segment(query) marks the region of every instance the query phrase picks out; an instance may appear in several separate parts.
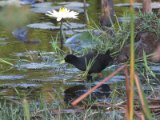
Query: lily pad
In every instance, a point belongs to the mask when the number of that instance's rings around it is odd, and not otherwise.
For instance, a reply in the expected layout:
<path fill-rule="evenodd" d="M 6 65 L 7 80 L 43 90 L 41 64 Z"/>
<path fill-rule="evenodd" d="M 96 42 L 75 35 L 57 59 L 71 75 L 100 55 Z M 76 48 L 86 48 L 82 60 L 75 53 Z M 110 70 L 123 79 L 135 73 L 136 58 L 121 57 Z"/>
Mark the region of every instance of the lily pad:
<path fill-rule="evenodd" d="M 1 0 L 0 2 L 0 6 L 4 7 L 3 6 L 11 5 L 20 6 L 20 2 L 16 0 Z"/>
<path fill-rule="evenodd" d="M 35 23 L 27 25 L 27 27 L 39 29 L 45 29 L 43 30 L 50 29 L 58 29 L 58 27 L 54 27 L 53 24 L 54 23 L 48 22 L 44 22 L 40 23 Z"/>
<path fill-rule="evenodd" d="M 159 9 L 160 7 L 160 2 L 153 2 L 151 3 L 152 9 Z"/>
<path fill-rule="evenodd" d="M 160 2 L 152 2 L 151 4 L 151 8 L 154 9 L 159 9 L 160 7 Z M 118 4 L 113 5 L 115 6 L 122 7 L 130 7 L 130 3 L 122 3 Z M 138 9 L 142 9 L 142 3 L 135 3 L 134 2 L 133 7 Z"/>
<path fill-rule="evenodd" d="M 82 50 L 84 48 L 94 48 L 92 47 L 96 46 L 96 42 L 94 41 L 93 40 L 93 39 L 90 33 L 88 32 L 82 32 L 84 33 L 79 33 L 74 35 L 66 40 L 65 43 L 66 46 L 71 48 L 72 50 L 77 51 Z"/>
<path fill-rule="evenodd" d="M 22 83 L 20 84 L 16 84 L 15 87 L 26 88 L 33 87 L 37 87 L 42 86 L 40 84 L 36 84 L 26 83 Z"/>
<path fill-rule="evenodd" d="M 16 88 L 14 87 L 24 88 L 37 87 L 41 86 L 41 84 L 37 84 L 27 83 L 21 83 L 19 84 L 1 84 L 0 87 L 1 87 L 5 88 L 3 87 L 8 88 L 14 88 L 12 87 Z"/>
<path fill-rule="evenodd" d="M 118 82 L 122 82 L 125 81 L 125 76 L 124 76 L 119 75 L 115 76 L 112 78 L 106 83 L 111 84 Z"/>
<path fill-rule="evenodd" d="M 82 3 L 80 2 L 61 2 L 56 4 L 56 6 L 53 6 L 55 5 L 51 2 L 44 2 L 42 3 L 37 3 L 32 5 L 32 9 L 30 9 L 34 12 L 39 13 L 47 13 L 45 12 L 50 11 L 54 9 L 55 10 L 57 10 L 62 7 L 62 5 L 67 8 L 71 10 L 73 10 L 79 13 L 83 13 L 84 11 L 84 9 L 82 7 Z M 89 4 L 86 5 L 89 6 Z"/>
<path fill-rule="evenodd" d="M 84 3 L 82 2 L 62 2 L 58 4 L 63 5 L 65 6 L 63 7 L 73 7 L 77 8 L 80 7 L 84 7 Z M 90 6 L 88 5 L 90 4 L 86 3 L 86 7 Z"/>
<path fill-rule="evenodd" d="M 51 11 L 51 10 L 56 8 L 56 9 L 58 9 L 58 6 L 57 8 L 55 6 L 55 8 L 53 7 L 51 2 L 42 2 L 44 3 L 39 3 L 33 4 L 31 10 L 36 13 L 46 13 L 47 11 Z"/>
<path fill-rule="evenodd" d="M 50 69 L 55 67 L 59 64 L 53 63 L 47 63 L 43 62 L 39 63 L 32 62 L 34 63 L 26 63 L 18 65 L 15 65 L 16 68 L 21 69 L 33 69 L 31 70 L 37 69 L 41 69 L 41 70 L 45 69 L 49 69 L 50 67 Z"/>
<path fill-rule="evenodd" d="M 43 13 L 44 14 L 48 12 L 46 11 L 57 10 L 62 7 L 60 6 L 56 6 L 54 7 L 43 7 L 43 9 L 38 7 L 39 8 L 32 8 L 31 10 L 36 13 Z M 75 11 L 79 13 L 83 13 L 85 11 L 81 8 L 67 8 L 74 11 Z"/>
<path fill-rule="evenodd" d="M 159 9 L 160 7 L 160 2 L 152 2 L 151 4 L 151 8 L 154 9 Z M 138 5 L 140 6 L 136 6 L 133 8 L 142 9 L 142 5 Z"/>
<path fill-rule="evenodd" d="M 59 80 L 57 81 L 62 80 L 67 80 L 73 77 L 71 76 L 66 75 L 64 74 L 60 74 L 62 75 L 57 75 L 52 77 L 46 78 L 52 80 L 52 81 Z"/>
<path fill-rule="evenodd" d="M 28 39 L 28 29 L 25 27 L 21 27 L 23 28 L 19 28 L 13 31 L 12 30 L 12 35 L 17 39 L 21 41 L 27 41 Z"/>
<path fill-rule="evenodd" d="M 118 21 L 122 23 L 123 22 L 130 22 L 131 18 L 129 17 L 118 17 Z M 138 17 L 135 17 L 136 20 Z"/>
<path fill-rule="evenodd" d="M 52 52 L 48 52 L 42 51 L 44 52 L 40 51 L 42 52 L 38 51 L 26 51 L 28 52 L 23 52 L 15 53 L 15 56 L 22 57 L 27 57 L 33 55 L 39 55 L 40 54 L 42 56 L 52 56 L 56 53 Z"/>
<path fill-rule="evenodd" d="M 21 75 L 0 75 L 0 80 L 15 80 L 24 79 L 25 76 Z"/>
<path fill-rule="evenodd" d="M 130 7 L 130 3 L 117 3 L 119 4 L 114 4 L 114 6 L 121 7 Z M 142 3 L 136 3 L 136 1 L 133 5 L 134 7 L 141 6 L 142 6 Z"/>
<path fill-rule="evenodd" d="M 0 41 L 4 41 L 9 39 L 8 38 L 0 38 Z"/>
<path fill-rule="evenodd" d="M 80 72 L 80 70 L 76 68 L 69 68 L 65 69 L 64 73 L 65 71 L 65 74 L 74 74 Z"/>
<path fill-rule="evenodd" d="M 32 4 L 36 2 L 36 0 L 20 0 L 20 4 L 25 5 Z"/>
<path fill-rule="evenodd" d="M 43 7 L 41 8 L 45 7 L 43 8 L 48 7 L 52 6 L 53 3 L 51 2 L 44 2 L 40 3 L 36 3 L 32 5 L 32 8 L 40 8 Z"/>
<path fill-rule="evenodd" d="M 53 23 L 49 22 L 43 22 L 41 23 L 35 23 L 27 25 L 27 27 L 33 28 L 36 29 L 53 30 L 57 30 L 60 29 L 60 26 L 55 26 Z M 67 24 L 69 23 L 65 23 L 64 22 L 63 27 L 64 30 L 71 29 L 80 29 L 85 27 L 87 25 L 79 23 L 75 23 L 71 22 L 72 23 Z"/>
<path fill-rule="evenodd" d="M 121 22 L 130 22 L 131 18 L 129 17 L 118 17 L 118 21 Z"/>

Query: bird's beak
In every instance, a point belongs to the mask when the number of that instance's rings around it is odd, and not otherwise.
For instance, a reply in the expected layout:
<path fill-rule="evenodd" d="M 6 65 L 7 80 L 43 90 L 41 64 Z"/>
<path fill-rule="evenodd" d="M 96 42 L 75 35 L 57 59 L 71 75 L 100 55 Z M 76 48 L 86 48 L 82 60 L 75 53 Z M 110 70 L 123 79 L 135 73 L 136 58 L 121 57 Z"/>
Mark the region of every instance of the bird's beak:
<path fill-rule="evenodd" d="M 60 64 L 64 64 L 65 62 L 65 60 L 61 60 L 60 63 Z"/>

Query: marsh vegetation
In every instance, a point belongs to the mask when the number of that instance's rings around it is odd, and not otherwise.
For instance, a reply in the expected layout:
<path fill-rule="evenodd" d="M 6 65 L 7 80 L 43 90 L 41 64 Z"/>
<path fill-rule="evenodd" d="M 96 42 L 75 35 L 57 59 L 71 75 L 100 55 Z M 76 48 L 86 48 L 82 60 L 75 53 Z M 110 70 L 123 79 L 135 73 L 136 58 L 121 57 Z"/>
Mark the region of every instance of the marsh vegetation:
<path fill-rule="evenodd" d="M 60 0 L 56 1 L 46 0 L 47 1 L 34 0 L 31 2 L 28 0 L 19 0 L 17 5 L 17 0 L 14 4 L 7 1 L 0 1 L 0 88 L 0 119 L 5 120 L 38 119 L 56 119 L 69 120 L 74 119 L 79 120 L 84 119 L 95 120 L 99 119 L 103 120 L 115 120 L 131 119 L 126 117 L 128 112 L 130 117 L 134 113 L 134 119 L 158 119 L 160 111 L 159 103 L 160 87 L 160 59 L 159 55 L 160 39 L 160 1 L 152 1 L 151 8 L 144 8 L 148 5 L 139 0 L 135 2 L 131 10 L 129 1 L 126 0 L 122 1 L 114 0 L 108 3 L 115 8 L 108 12 L 105 8 L 109 4 L 103 2 L 107 0 L 102 0 L 102 3 L 97 0 L 71 1 Z M 104 53 L 109 49 L 113 60 L 102 72 L 103 76 L 100 77 L 96 74 L 92 74 L 92 81 L 87 81 L 86 77 L 92 65 L 94 65 L 94 61 L 86 66 L 86 72 L 81 71 L 74 66 L 64 62 L 65 55 L 72 54 L 79 56 L 83 56 L 91 52 Z M 127 65 L 131 80 L 138 78 L 139 82 L 136 81 L 134 86 L 129 82 L 128 88 L 125 81 L 127 78 L 123 71 L 117 74 L 91 94 L 84 99 L 77 103 L 76 107 L 72 104 L 74 100 L 84 94 L 122 66 Z M 62 7 L 69 9 L 78 13 L 78 19 L 72 19 L 60 21 L 46 15 L 47 11 L 55 10 L 58 12 L 59 8 L 62 12 L 66 11 Z M 134 111 L 126 107 L 134 105 Z M 138 77 L 134 78 L 134 72 Z M 143 4 L 147 5 L 141 9 Z M 108 17 L 105 15 L 112 15 Z M 134 98 L 132 95 L 134 92 Z"/>

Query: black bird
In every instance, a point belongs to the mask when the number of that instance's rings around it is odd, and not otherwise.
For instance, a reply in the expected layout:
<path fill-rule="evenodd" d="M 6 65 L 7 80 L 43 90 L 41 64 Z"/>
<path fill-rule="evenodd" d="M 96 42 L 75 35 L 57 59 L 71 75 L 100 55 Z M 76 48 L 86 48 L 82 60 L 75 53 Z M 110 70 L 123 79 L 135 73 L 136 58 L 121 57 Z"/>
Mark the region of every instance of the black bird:
<path fill-rule="evenodd" d="M 78 57 L 72 54 L 67 55 L 64 59 L 65 61 L 65 62 L 69 63 L 73 65 L 80 70 L 85 71 L 87 70 L 88 72 L 87 76 L 87 80 L 92 80 L 92 77 L 89 75 L 92 73 L 99 73 L 108 66 L 111 61 L 113 60 L 111 56 L 110 57 L 110 52 L 109 50 L 104 54 L 100 54 L 92 52 L 85 55 L 81 57 Z"/>

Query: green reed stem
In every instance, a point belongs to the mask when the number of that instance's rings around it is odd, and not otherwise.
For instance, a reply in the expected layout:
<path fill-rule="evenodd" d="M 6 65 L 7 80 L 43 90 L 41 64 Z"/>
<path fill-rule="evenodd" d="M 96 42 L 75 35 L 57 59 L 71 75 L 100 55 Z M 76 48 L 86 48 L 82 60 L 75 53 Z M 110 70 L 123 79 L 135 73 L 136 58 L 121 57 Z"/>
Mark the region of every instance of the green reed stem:
<path fill-rule="evenodd" d="M 134 70 L 135 65 L 135 61 L 134 48 L 134 37 L 135 23 L 135 19 L 134 10 L 132 6 L 133 6 L 134 1 L 132 0 L 130 0 L 131 6 L 131 10 L 130 8 L 131 14 L 131 21 L 130 28 L 131 32 L 130 45 L 130 87 L 129 100 L 129 104 L 130 108 L 129 113 L 129 120 L 133 120 L 135 118 L 133 117 L 134 111 L 134 80 L 135 68 Z"/>
<path fill-rule="evenodd" d="M 0 62 L 3 63 L 13 66 L 13 64 L 9 62 L 4 59 L 0 58 Z"/>
<path fill-rule="evenodd" d="M 26 118 L 26 120 L 30 120 L 30 114 L 28 101 L 25 99 L 23 99 L 23 104 L 24 114 Z"/>
<path fill-rule="evenodd" d="M 86 3 L 87 5 L 86 0 L 83 0 L 84 7 L 84 11 L 85 19 L 87 26 L 91 24 L 90 23 L 87 10 L 87 6 Z"/>
<path fill-rule="evenodd" d="M 64 39 L 63 26 L 63 18 L 60 23 L 60 48 L 63 49 L 64 40 L 65 38 Z"/>

